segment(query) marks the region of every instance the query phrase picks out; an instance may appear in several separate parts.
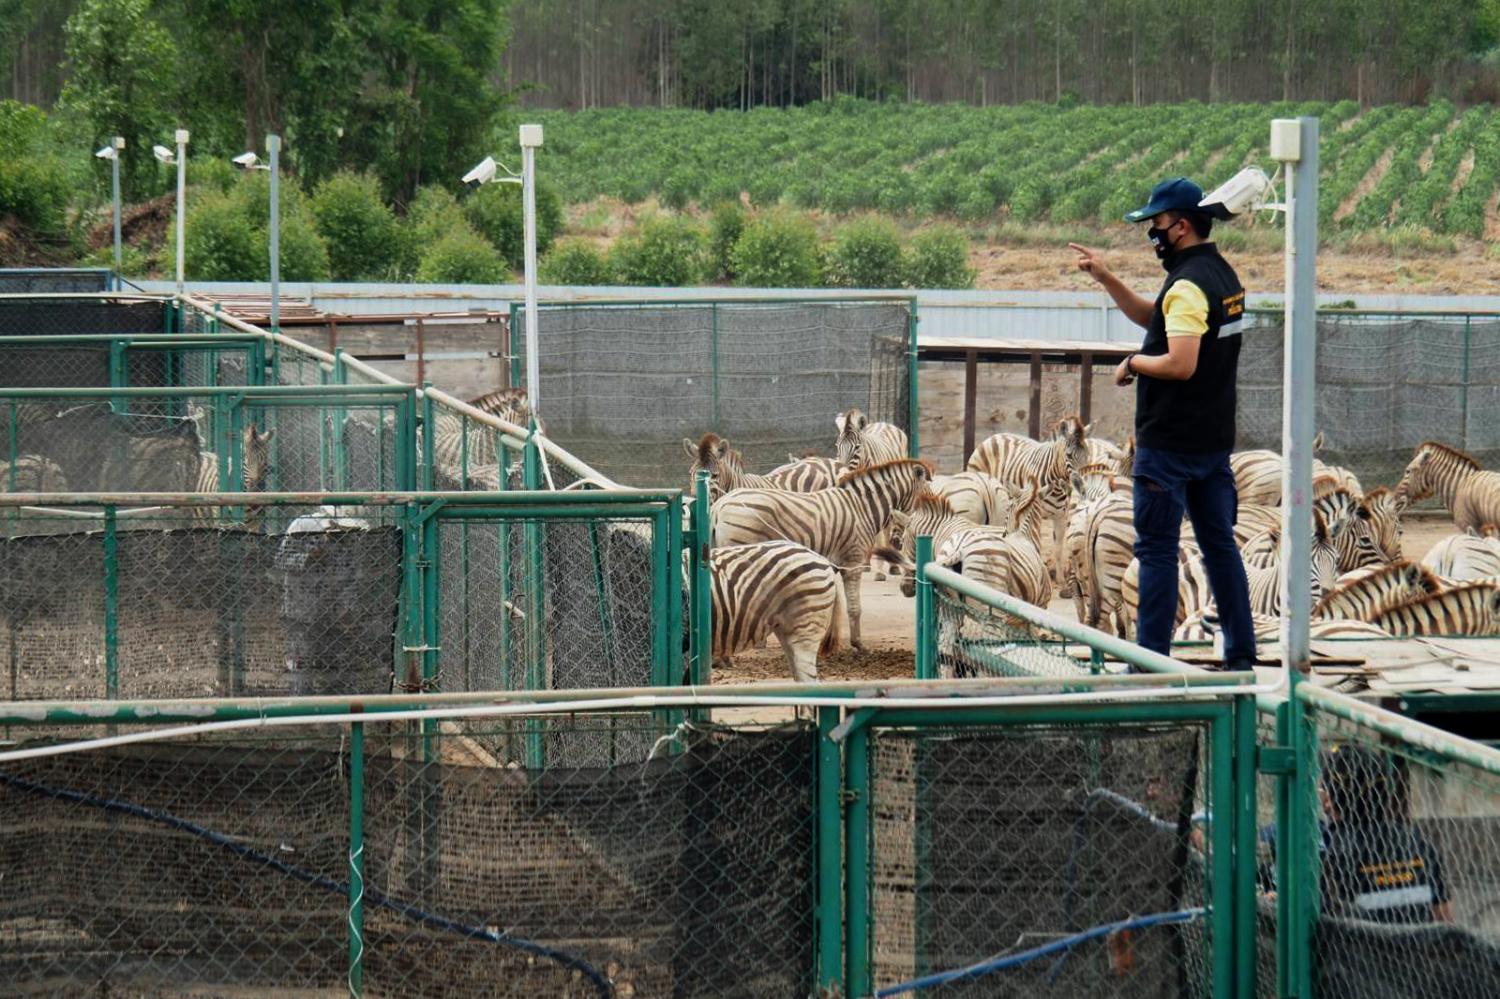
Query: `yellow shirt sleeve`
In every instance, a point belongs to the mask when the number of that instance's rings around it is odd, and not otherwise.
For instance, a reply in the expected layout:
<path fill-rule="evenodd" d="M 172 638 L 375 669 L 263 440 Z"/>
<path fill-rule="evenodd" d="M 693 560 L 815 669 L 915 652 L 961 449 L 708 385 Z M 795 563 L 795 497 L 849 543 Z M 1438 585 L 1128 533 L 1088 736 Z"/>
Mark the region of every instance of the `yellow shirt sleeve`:
<path fill-rule="evenodd" d="M 1208 303 L 1204 292 L 1193 282 L 1183 279 L 1174 283 L 1165 296 L 1163 306 L 1167 336 L 1201 336 L 1207 332 Z"/>

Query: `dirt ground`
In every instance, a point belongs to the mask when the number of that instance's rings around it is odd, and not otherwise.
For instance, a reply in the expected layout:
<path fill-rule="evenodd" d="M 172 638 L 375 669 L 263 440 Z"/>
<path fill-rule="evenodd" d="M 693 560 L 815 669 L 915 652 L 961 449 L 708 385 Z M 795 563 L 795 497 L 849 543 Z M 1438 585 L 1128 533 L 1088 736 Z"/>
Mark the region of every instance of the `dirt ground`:
<path fill-rule="evenodd" d="M 819 661 L 820 680 L 878 680 L 914 676 L 915 601 L 901 596 L 898 577 L 876 582 L 868 573 L 862 585 L 862 630 L 866 647 L 864 651 L 847 650 Z M 776 640 L 771 638 L 766 648 L 735 655 L 731 669 L 716 670 L 712 681 L 717 684 L 790 681 L 791 674 Z M 1423 512 L 1409 518 L 1404 526 L 1403 556 L 1418 561 L 1434 543 L 1455 530 L 1447 514 Z M 1048 609 L 1070 618 L 1076 618 L 1073 600 L 1054 597 Z"/>

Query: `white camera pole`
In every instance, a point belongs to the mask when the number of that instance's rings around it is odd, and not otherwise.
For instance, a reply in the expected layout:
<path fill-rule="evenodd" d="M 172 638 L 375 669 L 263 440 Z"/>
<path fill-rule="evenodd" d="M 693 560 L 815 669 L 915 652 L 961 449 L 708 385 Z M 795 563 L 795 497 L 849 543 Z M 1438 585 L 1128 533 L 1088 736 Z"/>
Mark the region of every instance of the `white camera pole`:
<path fill-rule="evenodd" d="M 1271 125 L 1271 156 L 1287 166 L 1283 399 L 1283 451 L 1281 560 L 1283 565 L 1281 627 L 1282 656 L 1289 682 L 1295 684 L 1310 666 L 1309 636 L 1312 514 L 1312 443 L 1314 435 L 1316 372 L 1316 277 L 1319 120 L 1315 117 L 1274 120 Z"/>
<path fill-rule="evenodd" d="M 270 324 L 272 332 L 279 332 L 279 245 L 280 241 L 279 222 L 279 155 L 281 140 L 278 135 L 268 134 L 266 138 L 269 162 L 270 229 L 269 234 L 270 278 Z"/>
<path fill-rule="evenodd" d="M 177 174 L 176 261 L 176 289 L 179 296 L 184 292 L 184 231 L 186 149 L 189 139 L 189 130 L 178 128 L 175 132 Z"/>
<path fill-rule="evenodd" d="M 527 402 L 531 420 L 531 428 L 536 428 L 539 410 L 539 368 L 537 284 L 536 213 L 535 184 L 535 151 L 543 144 L 543 130 L 540 124 L 520 125 L 520 143 L 522 150 L 522 176 L 524 223 L 524 267 L 527 373 Z"/>
<path fill-rule="evenodd" d="M 121 276 L 122 264 L 121 210 L 120 167 L 121 152 L 125 145 L 125 138 L 117 136 L 112 139 L 111 172 L 113 219 L 113 261 L 117 280 Z"/>

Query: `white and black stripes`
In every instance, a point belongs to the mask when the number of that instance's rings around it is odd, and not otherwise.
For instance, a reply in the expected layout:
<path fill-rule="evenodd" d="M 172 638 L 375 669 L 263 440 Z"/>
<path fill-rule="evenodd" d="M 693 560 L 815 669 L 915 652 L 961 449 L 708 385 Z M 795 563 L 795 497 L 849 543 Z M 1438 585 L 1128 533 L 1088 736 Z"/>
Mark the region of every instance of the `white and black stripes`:
<path fill-rule="evenodd" d="M 707 470 L 710 474 L 710 497 L 715 501 L 727 492 L 743 488 L 776 489 L 798 492 L 807 492 L 834 487 L 841 468 L 831 459 L 812 457 L 792 461 L 763 475 L 745 471 L 742 454 L 730 446 L 730 441 L 708 431 L 696 443 L 690 439 L 683 439 L 684 450 L 693 460 L 689 477 L 689 489 L 695 488 L 697 472 Z"/>
<path fill-rule="evenodd" d="M 834 418 L 837 432 L 835 447 L 837 461 L 841 467 L 851 469 L 893 461 L 907 457 L 909 447 L 906 433 L 892 424 L 881 422 L 872 422 L 857 408 L 852 407 Z"/>
<path fill-rule="evenodd" d="M 769 635 L 776 634 L 794 679 L 806 683 L 817 679 L 817 656 L 840 649 L 848 641 L 847 612 L 843 575 L 837 566 L 804 546 L 782 539 L 716 549 L 710 555 L 712 579 L 712 650 L 715 661 L 760 644 Z"/>
<path fill-rule="evenodd" d="M 1347 578 L 1341 578 L 1312 608 L 1312 618 L 1321 620 L 1344 619 L 1370 622 L 1390 607 L 1439 591 L 1442 585 L 1435 575 L 1416 564 L 1402 560 L 1392 564 L 1358 572 Z"/>
<path fill-rule="evenodd" d="M 1482 635 L 1500 635 L 1500 587 L 1488 582 L 1475 582 L 1461 585 L 1438 593 L 1421 596 L 1392 607 L 1375 616 L 1371 623 L 1397 636 Z"/>

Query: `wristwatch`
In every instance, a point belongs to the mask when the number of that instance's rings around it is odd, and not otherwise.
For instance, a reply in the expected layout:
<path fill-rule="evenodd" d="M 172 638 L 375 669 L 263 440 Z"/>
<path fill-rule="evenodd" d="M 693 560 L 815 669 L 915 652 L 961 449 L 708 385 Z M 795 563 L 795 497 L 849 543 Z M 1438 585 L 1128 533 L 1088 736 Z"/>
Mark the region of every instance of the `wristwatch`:
<path fill-rule="evenodd" d="M 1128 377 L 1124 380 L 1127 384 L 1135 379 L 1136 375 L 1134 371 L 1131 363 L 1138 354 L 1133 352 L 1125 358 L 1124 366 Z"/>

